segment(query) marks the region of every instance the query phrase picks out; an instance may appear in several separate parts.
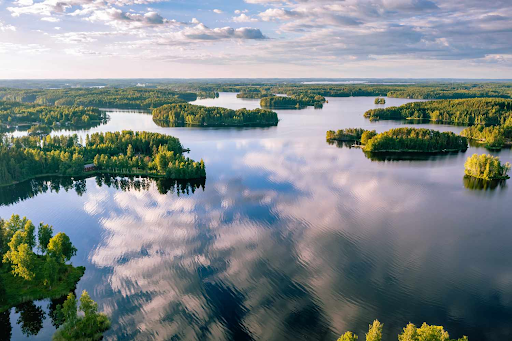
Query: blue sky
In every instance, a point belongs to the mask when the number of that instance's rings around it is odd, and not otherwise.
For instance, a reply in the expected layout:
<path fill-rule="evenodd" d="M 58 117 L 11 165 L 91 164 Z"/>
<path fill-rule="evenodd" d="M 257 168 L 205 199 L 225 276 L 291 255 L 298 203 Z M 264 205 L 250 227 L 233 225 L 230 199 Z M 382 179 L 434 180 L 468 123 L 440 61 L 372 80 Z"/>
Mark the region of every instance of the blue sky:
<path fill-rule="evenodd" d="M 0 78 L 119 78 L 142 77 L 199 78 L 218 77 L 393 77 L 512 78 L 512 0 L 241 0 L 225 1 L 93 0 L 0 0 Z"/>

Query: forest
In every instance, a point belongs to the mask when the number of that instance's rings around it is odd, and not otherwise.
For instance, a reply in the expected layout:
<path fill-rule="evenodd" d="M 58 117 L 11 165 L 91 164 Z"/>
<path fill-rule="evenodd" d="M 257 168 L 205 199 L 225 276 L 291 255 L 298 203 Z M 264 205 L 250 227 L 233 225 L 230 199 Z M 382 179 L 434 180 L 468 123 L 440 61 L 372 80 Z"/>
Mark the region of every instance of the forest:
<path fill-rule="evenodd" d="M 77 88 L 55 89 L 16 89 L 4 88 L 0 90 L 0 99 L 19 102 L 32 103 L 43 105 L 70 106 L 77 106 L 103 108 L 136 109 L 150 109 L 159 107 L 165 104 L 176 103 L 184 103 L 198 99 L 198 94 L 191 92 L 182 92 L 169 89 L 124 88 L 123 89 L 113 88 Z M 202 92 L 201 94 L 205 96 L 211 96 L 213 93 Z"/>
<path fill-rule="evenodd" d="M 57 128 L 67 126 L 76 128 L 89 125 L 94 122 L 101 122 L 106 121 L 107 117 L 106 113 L 96 108 L 79 106 L 63 106 L 43 105 L 29 104 L 17 102 L 5 101 L 0 101 L 0 122 L 3 127 L 8 128 L 23 125 L 32 126 L 33 129 L 42 129 L 37 126 L 47 127 L 45 129 Z"/>
<path fill-rule="evenodd" d="M 3 137 L 0 141 L 0 185 L 8 185 L 41 176 L 55 175 L 64 176 L 76 176 L 85 174 L 84 165 L 93 164 L 95 173 L 108 173 L 122 175 L 140 175 L 178 179 L 191 179 L 202 178 L 206 177 L 204 161 L 196 162 L 183 155 L 184 150 L 178 139 L 171 136 L 155 133 L 124 131 L 111 133 L 96 133 L 86 137 L 85 145 L 79 140 L 76 134 L 71 136 L 47 136 L 43 138 L 26 136 L 17 138 L 9 137 Z"/>
<path fill-rule="evenodd" d="M 396 120 L 405 119 L 420 119 L 444 122 L 452 124 L 464 124 L 471 125 L 475 124 L 492 125 L 497 125 L 505 123 L 512 115 L 512 100 L 502 99 L 480 98 L 475 98 L 471 99 L 447 100 L 408 103 L 398 107 L 381 108 L 369 110 L 363 115 L 371 120 L 386 119 Z"/>
<path fill-rule="evenodd" d="M 261 98 L 260 102 L 260 106 L 264 108 L 281 109 L 288 109 L 303 108 L 309 106 L 313 106 L 316 108 L 321 108 L 326 101 L 325 97 L 319 95 L 315 95 L 304 93 L 300 94 L 294 94 L 290 96 L 269 96 Z"/>
<path fill-rule="evenodd" d="M 327 131 L 326 136 L 326 140 L 345 141 L 361 141 L 362 136 L 367 130 L 360 128 L 345 128 L 347 129 L 343 129 L 335 131 L 331 130 Z"/>
<path fill-rule="evenodd" d="M 413 152 L 428 153 L 454 151 L 465 151 L 468 147 L 468 143 L 466 138 L 455 134 L 452 132 L 441 132 L 434 130 L 419 128 L 403 127 L 405 128 L 396 128 L 376 135 L 369 139 L 362 149 L 366 152 Z"/>
<path fill-rule="evenodd" d="M 398 341 L 469 341 L 466 336 L 456 339 L 451 339 L 448 332 L 441 326 L 429 325 L 425 322 L 418 328 L 415 324 L 409 323 L 398 336 Z M 376 319 L 369 327 L 368 331 L 365 335 L 365 341 L 382 341 L 382 336 L 383 324 Z M 359 337 L 353 333 L 349 331 L 340 336 L 337 341 L 355 341 L 359 339 Z"/>
<path fill-rule="evenodd" d="M 465 175 L 467 176 L 485 180 L 491 180 L 508 179 L 509 177 L 507 174 L 511 167 L 510 163 L 501 164 L 499 157 L 495 157 L 491 155 L 485 154 L 480 155 L 474 154 L 466 160 L 465 165 Z"/>
<path fill-rule="evenodd" d="M 509 146 L 512 145 L 512 118 L 510 118 L 502 125 L 491 126 L 475 125 L 471 126 L 464 129 L 461 133 L 461 135 L 466 137 L 477 141 L 483 144 L 487 149 L 494 150 L 498 150 L 502 148 L 507 145 Z"/>
<path fill-rule="evenodd" d="M 385 98 L 380 97 L 377 97 L 376 99 L 375 97 L 374 104 L 384 104 L 386 103 Z"/>
<path fill-rule="evenodd" d="M 218 107 L 208 107 L 195 105 L 186 103 L 188 104 L 168 104 L 158 108 L 154 109 L 152 113 L 155 123 L 170 123 L 178 125 L 213 126 L 275 126 L 279 123 L 277 113 L 269 110 L 261 109 L 248 110 L 244 108 L 236 110 Z"/>

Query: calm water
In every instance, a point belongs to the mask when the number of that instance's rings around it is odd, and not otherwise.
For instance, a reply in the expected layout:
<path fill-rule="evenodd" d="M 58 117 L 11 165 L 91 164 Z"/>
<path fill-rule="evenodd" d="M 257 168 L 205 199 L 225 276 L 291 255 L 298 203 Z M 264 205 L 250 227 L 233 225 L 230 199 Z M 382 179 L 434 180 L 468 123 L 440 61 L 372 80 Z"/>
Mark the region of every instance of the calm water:
<path fill-rule="evenodd" d="M 358 127 L 383 131 L 403 124 L 390 121 L 370 122 L 362 117 L 365 110 L 375 107 L 372 96 L 351 98 L 329 98 L 323 109 L 279 110 L 280 125 L 270 128 L 160 128 L 153 123 L 150 115 L 133 111 L 111 111 L 109 124 L 88 131 L 143 130 L 167 133 L 179 137 L 194 159 L 204 158 L 208 171 L 205 185 L 176 185 L 145 181 L 111 183 L 92 178 L 74 183 L 70 180 L 53 183 L 51 187 L 22 185 L 1 194 L 0 216 L 25 215 L 35 222 L 43 221 L 68 234 L 79 251 L 72 264 L 86 266 L 86 273 L 78 284 L 77 293 L 86 289 L 112 319 L 112 328 L 106 335 L 106 340 L 300 340 L 334 340 L 344 331 L 351 330 L 363 337 L 369 323 L 376 318 L 385 324 L 385 340 L 393 340 L 407 322 L 445 325 L 453 338 L 467 334 L 472 341 L 509 339 L 512 334 L 512 293 L 511 242 L 512 194 L 509 186 L 501 184 L 485 189 L 463 181 L 464 161 L 470 154 L 487 150 L 471 146 L 466 153 L 436 156 L 421 160 L 369 160 L 360 149 L 326 144 L 325 130 Z M 55 330 L 48 315 L 48 300 L 20 309 L 24 315 L 11 310 L 12 340 L 25 340 L 18 319 L 28 321 L 38 335 L 29 338 L 47 341 Z M 237 99 L 234 94 L 222 93 L 219 99 L 197 100 L 198 104 L 238 108 L 257 108 L 259 100 Z M 439 130 L 459 132 L 463 127 L 423 124 Z M 512 152 L 508 148 L 495 154 L 512 163 Z M 411 100 L 389 98 L 386 105 L 400 105 Z"/>

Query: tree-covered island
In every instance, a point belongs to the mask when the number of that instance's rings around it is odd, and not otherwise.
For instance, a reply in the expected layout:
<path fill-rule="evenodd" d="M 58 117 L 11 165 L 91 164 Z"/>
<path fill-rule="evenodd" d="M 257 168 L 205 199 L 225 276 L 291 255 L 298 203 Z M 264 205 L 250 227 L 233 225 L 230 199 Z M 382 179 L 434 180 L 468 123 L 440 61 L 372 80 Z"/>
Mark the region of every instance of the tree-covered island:
<path fill-rule="evenodd" d="M 38 177 L 51 175 L 62 176 L 77 176 L 87 174 L 139 175 L 153 177 L 159 177 L 175 179 L 197 179 L 206 177 L 204 161 L 196 162 L 183 155 L 184 150 L 178 138 L 156 133 L 124 131 L 111 133 L 97 133 L 87 136 L 84 144 L 80 143 L 77 135 L 67 136 L 47 136 L 43 138 L 27 136 L 18 138 L 3 137 L 0 141 L 0 185 L 7 185 Z"/>
<path fill-rule="evenodd" d="M 5 101 L 0 101 L 0 127 L 4 130 L 8 130 L 12 128 L 25 126 L 30 128 L 29 133 L 37 134 L 48 133 L 53 129 L 75 128 L 88 127 L 101 124 L 107 120 L 107 116 L 105 112 L 93 107 L 40 105 Z"/>
<path fill-rule="evenodd" d="M 512 145 L 512 118 L 509 118 L 503 125 L 491 126 L 475 125 L 465 128 L 461 133 L 461 135 L 478 142 L 484 145 L 487 149 L 494 150 L 498 150 L 505 146 L 509 146 Z"/>
<path fill-rule="evenodd" d="M 67 294 L 75 288 L 76 284 L 84 273 L 85 267 L 76 267 L 66 264 L 77 251 L 66 234 L 61 232 L 54 236 L 52 226 L 40 222 L 37 229 L 31 221 L 14 214 L 9 220 L 0 220 L 0 257 L 2 261 L 0 265 L 0 312 L 6 311 L 12 307 L 28 301 L 60 297 Z"/>
<path fill-rule="evenodd" d="M 365 130 L 360 128 L 349 128 L 336 131 L 327 131 L 326 138 L 329 141 L 354 141 L 362 143 L 364 152 L 381 153 L 398 153 L 402 152 L 419 153 L 433 153 L 457 151 L 467 151 L 468 143 L 466 138 L 455 134 L 451 132 L 441 132 L 434 130 L 419 128 L 404 127 L 402 128 L 397 128 L 378 134 L 374 131 Z"/>
<path fill-rule="evenodd" d="M 385 98 L 379 97 L 374 100 L 374 104 L 384 104 L 386 103 Z"/>
<path fill-rule="evenodd" d="M 264 108 L 279 109 L 295 109 L 304 108 L 308 106 L 313 106 L 316 108 L 321 108 L 326 101 L 325 96 L 306 93 L 299 94 L 295 94 L 290 96 L 269 96 L 261 98 L 260 102 L 260 106 Z"/>
<path fill-rule="evenodd" d="M 480 155 L 474 154 L 466 160 L 465 165 L 465 175 L 467 176 L 485 180 L 495 180 L 508 179 L 509 177 L 507 174 L 511 167 L 510 163 L 501 164 L 499 157 L 493 157 L 492 155 L 484 154 Z"/>
<path fill-rule="evenodd" d="M 244 108 L 236 110 L 218 107 L 208 107 L 184 103 L 186 104 L 170 104 L 162 106 L 153 110 L 152 114 L 154 122 L 160 125 L 183 125 L 206 126 L 275 126 L 279 123 L 277 113 L 269 110 L 261 109 L 248 110 Z"/>

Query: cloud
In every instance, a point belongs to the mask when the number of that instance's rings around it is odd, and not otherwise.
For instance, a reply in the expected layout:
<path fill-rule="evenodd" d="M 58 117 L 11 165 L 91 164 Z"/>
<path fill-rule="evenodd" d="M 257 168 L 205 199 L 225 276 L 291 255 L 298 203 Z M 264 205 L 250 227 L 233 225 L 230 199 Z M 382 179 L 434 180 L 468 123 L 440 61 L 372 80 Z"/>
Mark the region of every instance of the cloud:
<path fill-rule="evenodd" d="M 12 32 L 16 31 L 16 29 L 13 25 L 2 23 L 4 22 L 0 21 L 0 32 L 5 32 L 12 31 Z"/>
<path fill-rule="evenodd" d="M 258 20 L 254 18 L 250 18 L 252 17 L 246 15 L 246 14 L 243 13 L 236 17 L 234 17 L 232 18 L 233 22 L 243 23 L 246 22 L 257 22 Z"/>
<path fill-rule="evenodd" d="M 221 14 L 224 12 L 222 10 L 218 9 L 214 9 L 213 12 L 217 14 Z"/>
<path fill-rule="evenodd" d="M 268 38 L 258 29 L 246 27 L 236 29 L 229 27 L 217 28 L 211 29 L 201 23 L 193 27 L 186 28 L 179 33 L 180 35 L 189 39 L 196 40 L 209 40 L 232 39 L 254 39 L 258 40 L 265 39 Z"/>

